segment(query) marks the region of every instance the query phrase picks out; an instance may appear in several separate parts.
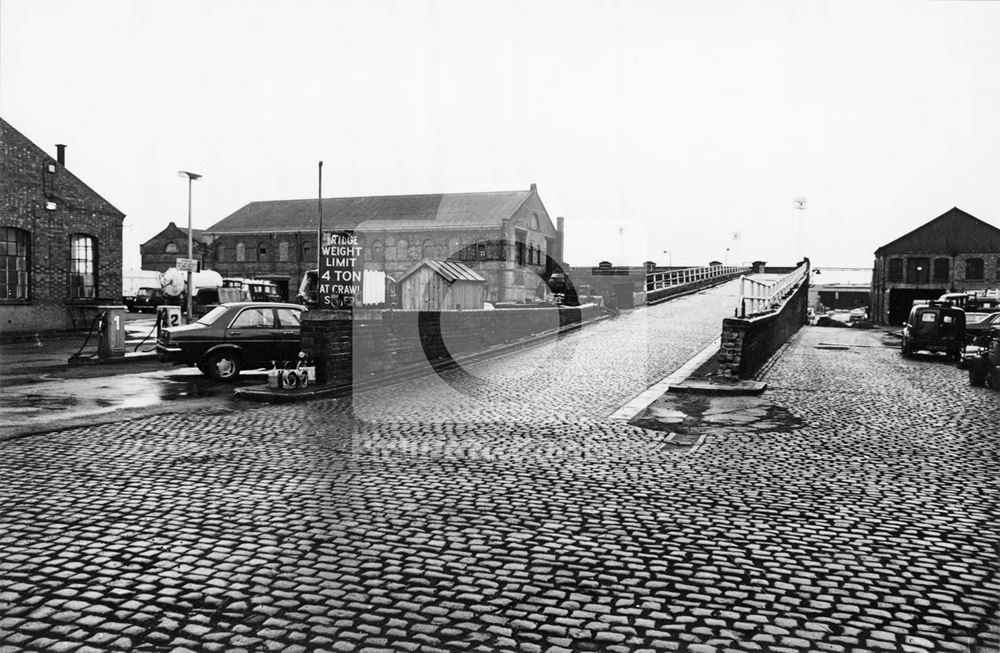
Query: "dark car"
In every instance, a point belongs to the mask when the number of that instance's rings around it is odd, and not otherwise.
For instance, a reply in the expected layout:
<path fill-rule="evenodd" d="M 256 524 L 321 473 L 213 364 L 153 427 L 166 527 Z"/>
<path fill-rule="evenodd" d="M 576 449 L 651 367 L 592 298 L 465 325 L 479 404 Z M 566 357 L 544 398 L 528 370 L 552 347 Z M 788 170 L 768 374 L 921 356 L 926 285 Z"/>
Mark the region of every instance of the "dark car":
<path fill-rule="evenodd" d="M 253 369 L 269 366 L 276 361 L 281 368 L 286 361 L 297 361 L 300 345 L 300 319 L 306 309 L 302 305 L 266 302 L 235 302 L 221 304 L 192 324 L 162 329 L 157 340 L 157 350 L 160 360 L 178 364 L 195 365 L 205 374 L 218 380 L 234 380 L 243 369 Z"/>
<path fill-rule="evenodd" d="M 968 360 L 969 380 L 972 386 L 981 386 L 985 385 L 994 390 L 1000 391 L 1000 327 L 994 327 L 987 331 L 978 342 L 982 349 Z"/>
<path fill-rule="evenodd" d="M 128 308 L 131 312 L 156 312 L 158 307 L 167 303 L 166 296 L 161 288 L 142 287 L 138 289 L 134 298 Z"/>
<path fill-rule="evenodd" d="M 926 304 L 914 305 L 904 326 L 902 341 L 902 354 L 907 357 L 920 350 L 932 352 L 945 352 L 951 360 L 959 361 L 965 345 L 965 312 L 947 302 L 932 301 Z"/>
<path fill-rule="evenodd" d="M 967 344 L 978 344 L 986 339 L 991 329 L 996 327 L 1000 327 L 1000 312 L 992 313 L 967 313 L 965 330 Z"/>

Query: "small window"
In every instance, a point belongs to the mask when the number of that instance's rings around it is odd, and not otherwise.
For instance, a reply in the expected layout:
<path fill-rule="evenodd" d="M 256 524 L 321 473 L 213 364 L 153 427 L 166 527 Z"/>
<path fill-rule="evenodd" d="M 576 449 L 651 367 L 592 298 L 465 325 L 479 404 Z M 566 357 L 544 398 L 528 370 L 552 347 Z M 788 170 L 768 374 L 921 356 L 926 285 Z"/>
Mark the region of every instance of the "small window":
<path fill-rule="evenodd" d="M 949 259 L 943 258 L 938 258 L 934 260 L 933 269 L 933 277 L 935 281 L 948 281 L 950 274 L 950 263 Z"/>
<path fill-rule="evenodd" d="M 168 241 L 165 247 L 164 252 L 168 254 L 177 254 L 179 251 L 179 247 L 175 241 Z"/>
<path fill-rule="evenodd" d="M 0 300 L 25 300 L 29 298 L 30 242 L 30 233 L 21 228 L 0 228 Z"/>
<path fill-rule="evenodd" d="M 899 258 L 888 259 L 887 278 L 889 282 L 902 282 L 903 278 L 903 260 Z"/>
<path fill-rule="evenodd" d="M 476 244 L 478 259 L 487 259 L 487 243 L 481 241 Z"/>
<path fill-rule="evenodd" d="M 70 266 L 69 295 L 71 299 L 90 298 L 96 298 L 97 278 L 97 242 L 95 238 L 84 234 L 72 234 L 70 241 Z"/>
<path fill-rule="evenodd" d="M 434 258 L 434 242 L 430 239 L 425 239 L 422 244 L 422 258 Z"/>
<path fill-rule="evenodd" d="M 920 321 L 925 322 L 932 323 L 936 321 L 936 314 L 933 312 L 925 312 L 921 314 Z"/>
<path fill-rule="evenodd" d="M 537 230 L 539 229 L 539 215 L 536 213 L 532 213 L 530 224 L 532 229 Z"/>
<path fill-rule="evenodd" d="M 239 314 L 230 327 L 232 329 L 274 328 L 274 321 L 273 310 L 269 308 L 251 308 L 243 311 Z"/>
<path fill-rule="evenodd" d="M 289 257 L 289 244 L 285 241 L 279 242 L 279 262 L 287 262 Z"/>
<path fill-rule="evenodd" d="M 236 245 L 236 259 L 238 262 L 242 262 L 246 260 L 246 252 L 244 243 L 238 242 Z"/>
<path fill-rule="evenodd" d="M 981 258 L 970 258 L 965 260 L 965 278 L 971 280 L 980 280 L 984 279 L 984 260 Z"/>
<path fill-rule="evenodd" d="M 257 261 L 265 261 L 267 257 L 267 248 L 265 242 L 260 242 L 257 246 Z"/>
<path fill-rule="evenodd" d="M 379 240 L 375 240 L 372 245 L 372 256 L 374 261 L 384 261 L 385 255 L 383 243 Z"/>
<path fill-rule="evenodd" d="M 312 246 L 308 243 L 304 243 L 302 246 L 302 261 L 315 263 L 315 257 L 312 253 Z"/>

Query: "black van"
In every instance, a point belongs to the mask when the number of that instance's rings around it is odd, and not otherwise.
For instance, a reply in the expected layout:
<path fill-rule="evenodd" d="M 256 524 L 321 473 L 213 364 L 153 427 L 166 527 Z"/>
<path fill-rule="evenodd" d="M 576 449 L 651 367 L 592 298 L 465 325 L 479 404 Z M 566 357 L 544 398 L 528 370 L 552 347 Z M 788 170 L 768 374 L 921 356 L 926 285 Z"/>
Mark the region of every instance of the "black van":
<path fill-rule="evenodd" d="M 904 325 L 902 343 L 902 354 L 908 357 L 917 351 L 945 352 L 950 360 L 959 361 L 965 344 L 965 312 L 947 302 L 932 301 L 925 304 L 917 304 L 912 307 L 907 321 Z"/>

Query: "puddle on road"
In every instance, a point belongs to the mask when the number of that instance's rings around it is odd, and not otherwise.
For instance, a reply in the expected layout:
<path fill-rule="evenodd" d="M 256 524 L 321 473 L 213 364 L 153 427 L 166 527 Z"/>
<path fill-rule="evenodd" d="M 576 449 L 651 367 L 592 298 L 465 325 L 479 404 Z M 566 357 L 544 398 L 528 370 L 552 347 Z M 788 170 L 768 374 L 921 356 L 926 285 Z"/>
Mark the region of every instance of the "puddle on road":
<path fill-rule="evenodd" d="M 772 404 L 760 396 L 740 396 L 706 395 L 682 393 L 667 393 L 655 401 L 629 423 L 646 429 L 676 433 L 681 435 L 698 436 L 710 433 L 727 433 L 733 431 L 767 433 L 790 433 L 802 427 L 804 423 L 783 407 Z"/>

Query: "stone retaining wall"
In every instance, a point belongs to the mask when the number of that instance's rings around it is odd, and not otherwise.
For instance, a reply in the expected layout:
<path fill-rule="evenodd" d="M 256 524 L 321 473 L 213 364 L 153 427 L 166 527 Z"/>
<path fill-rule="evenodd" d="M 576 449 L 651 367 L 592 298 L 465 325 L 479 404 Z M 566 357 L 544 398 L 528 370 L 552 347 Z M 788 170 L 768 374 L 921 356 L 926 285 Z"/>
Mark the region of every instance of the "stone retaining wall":
<path fill-rule="evenodd" d="M 721 377 L 746 379 L 752 378 L 768 360 L 807 320 L 808 293 L 808 274 L 777 313 L 750 318 L 728 318 L 723 320 L 723 324 L 717 371 Z"/>

